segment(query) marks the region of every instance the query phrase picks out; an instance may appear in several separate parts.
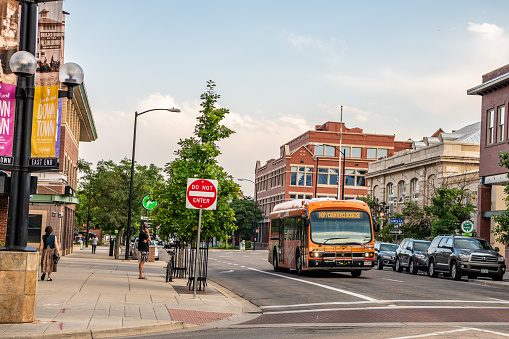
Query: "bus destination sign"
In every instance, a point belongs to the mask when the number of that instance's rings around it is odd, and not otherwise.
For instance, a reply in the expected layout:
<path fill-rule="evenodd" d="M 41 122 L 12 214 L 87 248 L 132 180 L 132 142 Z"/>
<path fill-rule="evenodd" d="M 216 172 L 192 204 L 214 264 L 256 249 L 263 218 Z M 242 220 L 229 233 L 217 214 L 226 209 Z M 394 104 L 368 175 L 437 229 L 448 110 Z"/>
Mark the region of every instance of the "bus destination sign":
<path fill-rule="evenodd" d="M 354 219 L 360 219 L 361 217 L 361 213 L 359 212 L 340 212 L 335 211 L 331 212 L 318 212 L 318 217 L 322 219 L 347 219 L 345 218 Z"/>

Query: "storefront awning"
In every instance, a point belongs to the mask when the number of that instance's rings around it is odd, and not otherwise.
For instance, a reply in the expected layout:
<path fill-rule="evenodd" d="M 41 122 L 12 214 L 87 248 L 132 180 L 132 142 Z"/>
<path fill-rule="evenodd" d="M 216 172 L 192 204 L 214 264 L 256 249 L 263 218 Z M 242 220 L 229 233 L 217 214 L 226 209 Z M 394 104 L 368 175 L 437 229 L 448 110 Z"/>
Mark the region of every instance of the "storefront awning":
<path fill-rule="evenodd" d="M 35 194 L 30 196 L 30 198 L 29 202 L 32 203 L 49 204 L 53 205 L 58 204 L 76 204 L 80 203 L 78 197 L 68 195 L 48 194 Z"/>

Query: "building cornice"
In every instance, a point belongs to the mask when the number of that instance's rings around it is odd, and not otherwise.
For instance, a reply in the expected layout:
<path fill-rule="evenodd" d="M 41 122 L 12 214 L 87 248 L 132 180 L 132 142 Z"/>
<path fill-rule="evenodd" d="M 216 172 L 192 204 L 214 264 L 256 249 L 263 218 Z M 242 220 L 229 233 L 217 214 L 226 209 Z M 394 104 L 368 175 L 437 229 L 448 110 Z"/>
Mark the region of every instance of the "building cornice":
<path fill-rule="evenodd" d="M 505 74 L 491 80 L 485 82 L 477 86 L 467 90 L 467 95 L 480 95 L 482 96 L 489 93 L 505 87 L 509 85 L 509 73 Z"/>

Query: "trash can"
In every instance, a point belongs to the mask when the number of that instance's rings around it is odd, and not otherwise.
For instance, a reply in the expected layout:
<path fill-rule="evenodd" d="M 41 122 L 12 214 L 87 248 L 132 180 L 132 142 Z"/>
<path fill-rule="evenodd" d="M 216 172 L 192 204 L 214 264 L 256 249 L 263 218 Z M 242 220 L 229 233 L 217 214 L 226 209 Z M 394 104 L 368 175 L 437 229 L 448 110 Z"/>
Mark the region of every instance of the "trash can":
<path fill-rule="evenodd" d="M 113 252 L 115 244 L 115 238 L 110 238 L 110 243 L 109 256 L 113 256 Z"/>

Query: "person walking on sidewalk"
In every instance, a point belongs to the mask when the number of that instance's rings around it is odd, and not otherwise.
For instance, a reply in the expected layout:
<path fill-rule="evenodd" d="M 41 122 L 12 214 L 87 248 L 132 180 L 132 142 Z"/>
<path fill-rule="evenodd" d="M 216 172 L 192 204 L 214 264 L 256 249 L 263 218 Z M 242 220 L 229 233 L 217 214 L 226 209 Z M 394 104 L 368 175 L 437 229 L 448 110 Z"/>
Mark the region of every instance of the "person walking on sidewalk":
<path fill-rule="evenodd" d="M 97 235 L 94 234 L 91 242 L 92 246 L 92 253 L 94 254 L 96 253 L 96 249 L 98 242 L 98 240 Z"/>
<path fill-rule="evenodd" d="M 150 242 L 151 240 L 149 232 L 147 227 L 146 226 L 142 226 L 141 231 L 139 237 L 138 248 L 139 256 L 139 279 L 147 279 L 143 274 L 143 267 L 144 263 L 148 261 L 149 247 Z"/>
<path fill-rule="evenodd" d="M 46 274 L 48 274 L 48 278 L 47 281 L 52 281 L 51 277 L 51 273 L 57 271 L 57 266 L 55 263 L 55 254 L 59 255 L 59 248 L 57 239 L 56 235 L 52 234 L 53 229 L 50 225 L 45 228 L 45 235 L 42 236 L 38 252 L 42 251 L 41 260 L 41 280 L 45 279 Z"/>

